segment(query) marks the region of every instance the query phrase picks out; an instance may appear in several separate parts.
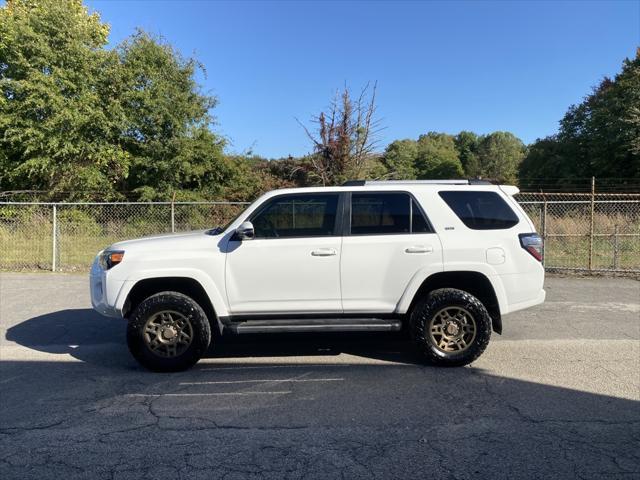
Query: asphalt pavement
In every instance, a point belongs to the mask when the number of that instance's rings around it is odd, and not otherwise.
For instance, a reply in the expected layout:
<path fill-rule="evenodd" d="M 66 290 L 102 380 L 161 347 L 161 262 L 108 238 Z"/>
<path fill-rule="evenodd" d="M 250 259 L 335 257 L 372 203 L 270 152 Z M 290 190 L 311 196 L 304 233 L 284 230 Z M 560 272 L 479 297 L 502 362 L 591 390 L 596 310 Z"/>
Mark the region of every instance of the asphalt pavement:
<path fill-rule="evenodd" d="M 485 354 L 469 368 L 438 368 L 425 366 L 405 337 L 395 334 L 270 335 L 227 338 L 217 341 L 206 358 L 190 371 L 173 374 L 149 373 L 138 366 L 125 348 L 125 321 L 101 317 L 90 309 L 87 277 L 77 275 L 0 273 L 0 479 L 181 479 L 510 479 L 525 478 L 640 479 L 640 281 L 621 278 L 547 278 L 547 303 L 503 317 L 504 335 L 494 335 Z"/>

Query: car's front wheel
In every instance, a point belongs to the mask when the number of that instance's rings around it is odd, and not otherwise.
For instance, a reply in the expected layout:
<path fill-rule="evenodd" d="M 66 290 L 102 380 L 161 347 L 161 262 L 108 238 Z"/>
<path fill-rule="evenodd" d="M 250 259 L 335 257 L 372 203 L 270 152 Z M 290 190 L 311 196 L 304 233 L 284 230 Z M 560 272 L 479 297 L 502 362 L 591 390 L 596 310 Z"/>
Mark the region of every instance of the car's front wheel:
<path fill-rule="evenodd" d="M 468 364 L 477 359 L 484 351 L 490 340 L 492 325 L 490 316 L 481 301 L 465 291 L 449 288 L 434 291 L 417 303 L 410 316 L 412 336 L 418 347 L 429 362 L 439 365 L 454 366 L 460 366 Z"/>
<path fill-rule="evenodd" d="M 211 331 L 209 322 L 203 309 L 192 298 L 180 293 L 167 291 L 150 296 L 137 306 L 130 318 L 127 331 L 127 341 L 129 349 L 136 360 L 149 370 L 164 372 L 180 371 L 190 368 L 204 355 L 211 341 Z"/>

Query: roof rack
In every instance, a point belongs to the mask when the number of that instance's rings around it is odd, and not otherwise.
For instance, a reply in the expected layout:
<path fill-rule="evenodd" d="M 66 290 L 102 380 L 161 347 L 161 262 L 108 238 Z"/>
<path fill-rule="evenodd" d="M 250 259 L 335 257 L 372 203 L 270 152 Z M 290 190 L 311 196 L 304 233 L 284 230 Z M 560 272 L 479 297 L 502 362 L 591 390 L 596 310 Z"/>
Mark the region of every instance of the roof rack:
<path fill-rule="evenodd" d="M 482 179 L 451 179 L 449 180 L 370 180 L 350 180 L 343 183 L 342 186 L 354 186 L 377 185 L 419 185 L 423 184 L 446 185 L 492 185 L 490 181 Z"/>

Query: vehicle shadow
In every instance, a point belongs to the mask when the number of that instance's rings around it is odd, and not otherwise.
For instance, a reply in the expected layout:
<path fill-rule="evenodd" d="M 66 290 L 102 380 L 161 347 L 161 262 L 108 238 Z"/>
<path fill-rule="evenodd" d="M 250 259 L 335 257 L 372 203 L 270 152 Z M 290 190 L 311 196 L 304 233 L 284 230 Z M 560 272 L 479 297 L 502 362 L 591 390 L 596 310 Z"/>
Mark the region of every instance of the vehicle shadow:
<path fill-rule="evenodd" d="M 34 317 L 7 329 L 6 339 L 33 350 L 57 354 L 68 354 L 81 361 L 113 367 L 130 367 L 136 365 L 126 349 L 126 322 L 121 319 L 107 318 L 90 309 L 68 309 Z M 205 358 L 320 356 L 333 356 L 347 354 L 379 360 L 416 364 L 422 363 L 420 357 L 404 333 L 355 333 L 351 333 L 234 335 L 215 336 Z"/>

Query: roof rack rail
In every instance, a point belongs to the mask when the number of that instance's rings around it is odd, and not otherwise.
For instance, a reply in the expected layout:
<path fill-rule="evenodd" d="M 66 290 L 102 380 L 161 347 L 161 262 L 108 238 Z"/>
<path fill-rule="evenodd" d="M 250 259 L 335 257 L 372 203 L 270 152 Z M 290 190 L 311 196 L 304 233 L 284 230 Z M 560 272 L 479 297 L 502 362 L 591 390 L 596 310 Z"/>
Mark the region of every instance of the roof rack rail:
<path fill-rule="evenodd" d="M 492 182 L 482 179 L 450 179 L 448 180 L 348 180 L 341 185 L 346 187 L 353 186 L 378 185 L 409 185 L 413 184 L 418 185 L 423 184 L 446 185 L 491 185 Z"/>
<path fill-rule="evenodd" d="M 345 181 L 341 186 L 364 186 L 367 182 L 364 180 L 347 180 L 349 181 Z"/>

